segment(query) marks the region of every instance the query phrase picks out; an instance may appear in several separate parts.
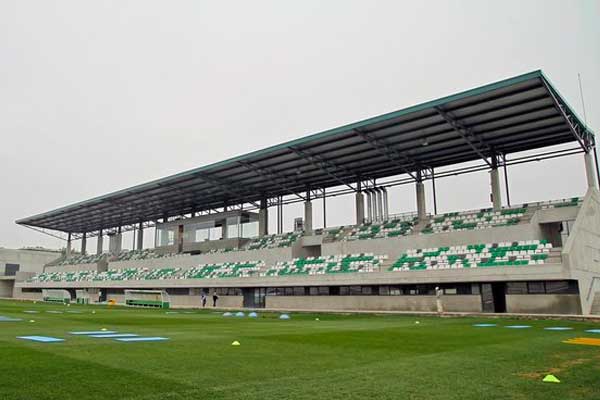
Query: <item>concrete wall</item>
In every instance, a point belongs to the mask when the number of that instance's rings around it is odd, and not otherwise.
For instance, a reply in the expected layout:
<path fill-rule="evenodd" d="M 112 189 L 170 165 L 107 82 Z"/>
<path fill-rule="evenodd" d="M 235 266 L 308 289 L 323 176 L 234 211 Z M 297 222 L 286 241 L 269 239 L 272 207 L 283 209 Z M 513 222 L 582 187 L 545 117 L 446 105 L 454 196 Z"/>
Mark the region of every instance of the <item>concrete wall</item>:
<path fill-rule="evenodd" d="M 0 280 L 0 297 L 12 297 L 13 293 L 14 284 L 14 280 L 10 280 L 6 279 L 8 280 Z"/>
<path fill-rule="evenodd" d="M 184 308 L 186 307 L 201 308 L 201 295 L 170 295 L 170 298 L 172 307 L 180 307 Z M 243 304 L 243 296 L 219 296 L 217 303 L 217 307 L 221 307 L 242 308 Z M 213 301 L 212 298 L 212 294 L 207 295 L 207 309 L 212 308 Z"/>
<path fill-rule="evenodd" d="M 585 197 L 579 213 L 576 219 L 571 232 L 563 249 L 563 262 L 572 279 L 578 279 L 582 314 L 590 314 L 594 297 L 600 295 L 600 194 L 596 188 L 590 188 Z"/>
<path fill-rule="evenodd" d="M 13 291 L 13 297 L 17 299 L 21 299 L 32 300 L 41 301 L 42 299 L 42 292 L 23 292 L 21 288 L 17 287 L 15 287 Z"/>
<path fill-rule="evenodd" d="M 43 271 L 44 265 L 57 259 L 61 256 L 61 252 L 13 249 L 0 249 L 0 275 L 5 274 L 5 266 L 7 263 L 12 264 L 20 264 L 20 271 L 27 272 L 32 272 L 39 273 Z"/>
<path fill-rule="evenodd" d="M 506 295 L 506 302 L 507 312 L 512 313 L 532 313 L 555 314 L 581 314 L 581 305 L 579 295 L 534 294 L 536 295 L 528 294 L 530 295 Z"/>
<path fill-rule="evenodd" d="M 266 296 L 266 308 L 330 310 L 362 310 L 385 311 L 437 311 L 435 296 Z M 482 312 L 480 295 L 453 295 L 451 296 L 443 296 L 442 300 L 445 311 Z"/>

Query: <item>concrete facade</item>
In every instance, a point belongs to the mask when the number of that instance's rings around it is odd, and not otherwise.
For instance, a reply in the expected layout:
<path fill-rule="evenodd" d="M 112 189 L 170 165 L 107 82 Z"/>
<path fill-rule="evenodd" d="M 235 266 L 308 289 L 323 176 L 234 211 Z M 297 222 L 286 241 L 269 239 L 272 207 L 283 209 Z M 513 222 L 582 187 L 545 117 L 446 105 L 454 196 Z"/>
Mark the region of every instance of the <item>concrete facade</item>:
<path fill-rule="evenodd" d="M 61 257 L 61 252 L 48 250 L 26 249 L 6 249 L 0 248 L 0 276 L 5 275 L 5 269 L 7 264 L 14 264 L 19 265 L 19 271 L 24 272 L 29 272 L 38 273 L 42 272 L 45 265 L 54 261 Z"/>
<path fill-rule="evenodd" d="M 572 295 L 564 294 L 560 295 L 544 294 L 536 294 L 532 295 L 506 295 L 506 304 L 507 312 L 512 313 L 552 314 L 582 314 L 580 299 L 579 295 Z"/>
<path fill-rule="evenodd" d="M 590 314 L 594 298 L 600 296 L 600 195 L 597 189 L 589 188 L 569 237 L 563 249 L 563 264 L 569 272 L 572 279 L 576 279 L 579 283 L 580 299 L 583 314 Z"/>
<path fill-rule="evenodd" d="M 266 308 L 297 309 L 332 310 L 360 310 L 383 311 L 437 311 L 436 304 L 436 296 L 266 296 Z M 481 312 L 481 300 L 479 295 L 453 295 L 451 296 L 443 296 L 442 300 L 445 311 Z"/>
<path fill-rule="evenodd" d="M 600 201 L 597 190 L 590 188 L 581 207 L 567 207 L 540 209 L 530 213 L 523 224 L 485 229 L 431 234 L 414 233 L 407 236 L 365 240 L 324 242 L 321 235 L 305 235 L 290 247 L 193 255 L 186 254 L 156 259 L 110 262 L 106 267 L 111 269 L 180 267 L 187 268 L 203 264 L 246 261 L 263 261 L 268 266 L 297 257 L 363 253 L 386 254 L 389 258 L 378 271 L 360 274 L 340 274 L 214 279 L 184 279 L 162 280 L 60 282 L 27 283 L 24 276 L 16 280 L 14 295 L 21 298 L 38 298 L 37 290 L 43 288 L 59 288 L 119 291 L 124 289 L 189 288 L 190 295 L 172 295 L 173 306 L 200 307 L 200 295 L 192 289 L 233 288 L 278 288 L 282 287 L 432 285 L 471 284 L 490 283 L 544 281 L 579 281 L 579 294 L 505 294 L 506 311 L 516 313 L 563 313 L 570 314 L 589 313 L 595 296 L 600 296 Z M 387 272 L 390 263 L 408 249 L 539 239 L 550 239 L 555 247 L 544 265 L 492 268 Z M 296 296 L 270 295 L 268 290 L 265 302 L 266 308 L 330 310 L 437 311 L 436 295 L 358 295 L 314 295 Z M 482 312 L 482 296 L 474 289 L 473 294 L 450 294 L 441 296 L 445 312 Z M 221 296 L 218 306 L 239 308 L 243 306 L 243 296 Z M 71 271 L 101 269 L 96 264 L 82 264 L 47 268 L 51 270 Z M 561 242 L 560 226 L 563 221 L 574 221 L 572 231 L 565 244 Z M 123 300 L 121 293 L 108 296 L 119 302 Z M 371 205 L 375 196 L 371 195 Z"/>

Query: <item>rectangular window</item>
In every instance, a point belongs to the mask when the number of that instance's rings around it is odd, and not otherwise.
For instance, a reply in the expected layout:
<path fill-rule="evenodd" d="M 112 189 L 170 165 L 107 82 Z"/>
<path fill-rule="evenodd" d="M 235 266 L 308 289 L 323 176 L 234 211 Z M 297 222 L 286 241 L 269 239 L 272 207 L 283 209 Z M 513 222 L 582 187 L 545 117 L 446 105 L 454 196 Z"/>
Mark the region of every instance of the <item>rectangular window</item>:
<path fill-rule="evenodd" d="M 23 288 L 21 289 L 23 293 L 42 293 L 42 289 L 40 288 Z"/>
<path fill-rule="evenodd" d="M 544 294 L 545 292 L 544 282 L 543 281 L 541 282 L 528 282 L 528 293 L 531 294 Z"/>
<path fill-rule="evenodd" d="M 17 271 L 19 271 L 20 267 L 20 264 L 14 264 L 9 263 L 5 264 L 5 275 L 8 276 L 15 276 Z"/>
<path fill-rule="evenodd" d="M 389 295 L 393 295 L 397 296 L 399 295 L 403 295 L 403 293 L 402 289 L 398 286 L 390 286 L 389 289 Z"/>
<path fill-rule="evenodd" d="M 168 288 L 166 290 L 169 295 L 190 295 L 191 293 L 190 294 L 191 289 L 187 288 Z"/>
<path fill-rule="evenodd" d="M 527 294 L 528 292 L 527 286 L 527 282 L 507 282 L 506 287 L 506 294 L 511 295 Z"/>
<path fill-rule="evenodd" d="M 303 296 L 306 294 L 305 289 L 304 287 L 294 287 L 293 290 L 293 295 L 296 296 Z"/>
<path fill-rule="evenodd" d="M 360 286 L 350 286 L 348 289 L 349 295 L 362 295 L 362 287 Z"/>
<path fill-rule="evenodd" d="M 329 295 L 330 293 L 330 288 L 326 286 L 321 286 L 323 287 L 318 287 L 318 291 L 319 295 Z"/>
<path fill-rule="evenodd" d="M 429 285 L 417 285 L 417 294 L 420 295 L 435 295 L 435 289 L 433 286 Z"/>
<path fill-rule="evenodd" d="M 573 281 L 546 281 L 546 293 L 551 294 L 578 294 L 578 289 L 577 282 Z"/>

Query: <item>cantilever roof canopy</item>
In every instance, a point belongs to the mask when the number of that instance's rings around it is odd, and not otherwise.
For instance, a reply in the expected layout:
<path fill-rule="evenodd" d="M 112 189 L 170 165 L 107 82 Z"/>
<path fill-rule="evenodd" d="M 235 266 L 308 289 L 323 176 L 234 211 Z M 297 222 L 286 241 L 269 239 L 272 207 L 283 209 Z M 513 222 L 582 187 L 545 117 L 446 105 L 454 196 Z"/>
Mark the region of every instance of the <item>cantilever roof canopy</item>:
<path fill-rule="evenodd" d="M 406 174 L 416 179 L 416 171 L 482 159 L 490 165 L 495 156 L 577 141 L 586 150 L 595 141 L 592 132 L 585 127 L 540 70 L 529 73 L 411 107 L 333 129 L 129 188 L 16 221 L 20 225 L 74 233 L 91 232 L 179 215 L 222 207 L 227 204 L 253 203 L 265 198 L 295 194 L 301 198 L 309 188 L 326 188 L 344 185 L 354 189 L 356 181 Z"/>

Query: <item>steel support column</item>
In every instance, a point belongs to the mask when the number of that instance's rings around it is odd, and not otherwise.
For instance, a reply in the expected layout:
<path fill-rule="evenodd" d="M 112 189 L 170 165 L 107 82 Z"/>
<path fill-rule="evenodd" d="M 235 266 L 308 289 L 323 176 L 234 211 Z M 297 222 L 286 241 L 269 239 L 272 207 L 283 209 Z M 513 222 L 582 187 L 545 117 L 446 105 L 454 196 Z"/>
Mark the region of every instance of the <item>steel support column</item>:
<path fill-rule="evenodd" d="M 510 196 L 509 186 L 508 175 L 506 158 L 506 154 L 502 154 L 503 162 L 503 170 L 504 174 L 505 188 L 507 204 L 510 208 L 511 205 Z"/>
<path fill-rule="evenodd" d="M 422 178 L 422 170 L 417 170 L 416 193 L 417 213 L 419 221 L 426 221 L 426 209 L 425 190 Z"/>
<path fill-rule="evenodd" d="M 67 236 L 67 243 L 66 245 L 65 256 L 68 261 L 71 257 L 72 236 L 70 232 L 69 232 Z"/>
<path fill-rule="evenodd" d="M 137 250 L 142 250 L 143 248 L 143 225 L 141 221 L 138 226 L 137 235 Z"/>
<path fill-rule="evenodd" d="M 81 254 L 84 255 L 86 254 L 87 242 L 87 238 L 86 233 L 85 231 L 82 235 L 81 242 Z"/>
<path fill-rule="evenodd" d="M 97 250 L 96 254 L 102 254 L 103 250 L 103 234 L 102 230 L 100 230 L 97 237 Z"/>

